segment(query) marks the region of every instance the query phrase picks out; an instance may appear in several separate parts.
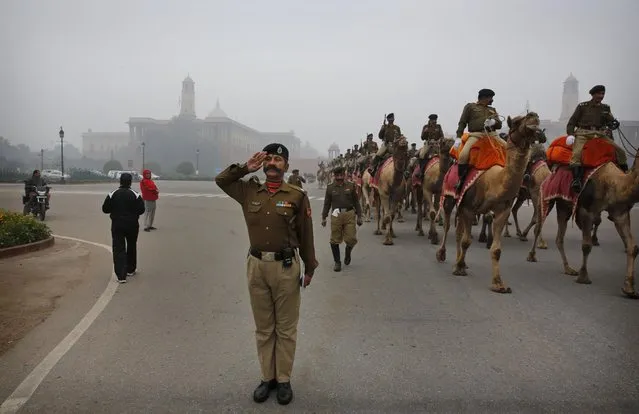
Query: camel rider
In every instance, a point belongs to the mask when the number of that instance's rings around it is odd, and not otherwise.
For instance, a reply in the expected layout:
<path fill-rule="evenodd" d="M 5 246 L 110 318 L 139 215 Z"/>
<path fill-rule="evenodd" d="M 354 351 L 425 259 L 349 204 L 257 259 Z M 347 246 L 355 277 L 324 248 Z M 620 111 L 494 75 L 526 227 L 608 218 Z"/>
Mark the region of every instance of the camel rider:
<path fill-rule="evenodd" d="M 569 164 L 573 174 L 573 181 L 570 185 L 575 192 L 580 192 L 582 184 L 583 170 L 581 163 L 581 155 L 584 145 L 591 139 L 597 137 L 604 139 L 610 142 L 615 148 L 617 163 L 624 172 L 628 171 L 627 159 L 625 151 L 615 143 L 612 137 L 611 131 L 619 127 L 619 123 L 613 116 L 609 105 L 602 103 L 605 95 L 605 86 L 601 85 L 596 85 L 589 92 L 592 97 L 590 101 L 579 103 L 567 124 L 567 132 L 568 136 L 565 143 L 572 146 L 572 156 Z"/>
<path fill-rule="evenodd" d="M 303 183 L 306 183 L 306 179 L 299 174 L 299 169 L 294 169 L 289 177 L 287 181 L 287 183 L 298 187 L 303 189 Z"/>
<path fill-rule="evenodd" d="M 444 138 L 444 134 L 441 125 L 437 123 L 438 115 L 436 114 L 430 114 L 428 123 L 422 128 L 421 139 L 425 142 L 419 151 L 418 156 L 420 164 L 420 177 L 423 177 L 423 171 L 431 156 L 430 151 L 434 144 L 441 144 Z"/>
<path fill-rule="evenodd" d="M 411 159 L 417 156 L 418 152 L 417 148 L 416 147 L 417 144 L 412 142 L 411 147 L 408 151 L 408 158 Z"/>
<path fill-rule="evenodd" d="M 489 89 L 481 89 L 478 93 L 478 99 L 476 103 L 468 103 L 465 105 L 458 124 L 454 146 L 457 148 L 461 145 L 461 138 L 466 127 L 468 127 L 469 136 L 465 144 L 458 157 L 459 181 L 456 187 L 458 192 L 460 191 L 466 178 L 471 147 L 481 138 L 489 136 L 497 137 L 496 130 L 501 129 L 502 123 L 495 108 L 491 106 L 495 92 Z M 502 140 L 497 140 L 505 146 L 506 142 Z"/>
<path fill-rule="evenodd" d="M 363 155 L 367 155 L 375 153 L 379 150 L 377 143 L 373 140 L 374 137 L 372 133 L 368 133 L 366 140 L 362 146 L 362 150 L 361 151 Z"/>
<path fill-rule="evenodd" d="M 386 118 L 388 125 L 385 121 L 380 129 L 378 136 L 382 143 L 372 162 L 372 168 L 371 175 L 374 176 L 384 156 L 388 152 L 392 150 L 392 146 L 395 140 L 401 136 L 401 131 L 400 127 L 394 124 L 394 113 L 389 113 Z"/>

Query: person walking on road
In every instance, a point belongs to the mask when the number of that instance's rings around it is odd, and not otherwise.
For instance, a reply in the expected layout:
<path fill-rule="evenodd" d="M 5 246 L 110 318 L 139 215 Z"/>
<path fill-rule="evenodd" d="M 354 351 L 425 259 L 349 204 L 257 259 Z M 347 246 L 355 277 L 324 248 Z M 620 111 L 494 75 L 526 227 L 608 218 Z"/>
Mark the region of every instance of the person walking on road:
<path fill-rule="evenodd" d="M 214 178 L 218 186 L 241 205 L 246 223 L 250 244 L 247 260 L 247 275 L 250 300 L 256 329 L 255 333 L 258 357 L 261 366 L 262 380 L 253 393 L 254 401 L 260 403 L 267 400 L 271 391 L 277 389 L 277 402 L 283 406 L 291 402 L 293 393 L 290 382 L 296 348 L 300 301 L 300 286 L 308 286 L 318 265 L 315 254 L 310 202 L 306 193 L 298 187 L 283 182 L 284 173 L 288 170 L 288 149 L 280 143 L 268 144 L 261 152 L 256 153 L 245 163 L 231 165 Z M 246 181 L 241 178 L 262 168 L 266 176 L 266 182 L 262 184 L 255 175 Z M 301 273 L 300 257 L 304 264 L 303 278 Z"/>
<path fill-rule="evenodd" d="M 119 283 L 126 283 L 127 277 L 134 276 L 137 266 L 137 242 L 139 231 L 139 218 L 145 211 L 144 201 L 140 195 L 131 189 L 132 177 L 130 173 L 123 173 L 120 177 L 120 187 L 116 190 L 107 195 L 102 206 L 102 212 L 111 216 L 112 250 L 115 274 Z"/>
<path fill-rule="evenodd" d="M 156 208 L 156 203 L 159 197 L 159 191 L 152 178 L 151 170 L 145 169 L 143 172 L 143 178 L 140 182 L 140 187 L 145 206 L 144 231 L 157 230 L 153 225 Z"/>
<path fill-rule="evenodd" d="M 334 260 L 334 271 L 341 272 L 340 243 L 346 242 L 344 261 L 344 265 L 349 265 L 351 261 L 351 254 L 352 250 L 357 243 L 355 223 L 361 227 L 362 223 L 361 207 L 358 199 L 355 182 L 345 182 L 345 168 L 340 166 L 333 169 L 334 181 L 327 186 L 324 202 L 321 225 L 325 228 L 327 217 L 331 210 L 331 226 L 330 245 Z"/>
<path fill-rule="evenodd" d="M 307 183 L 306 182 L 305 178 L 300 175 L 298 169 L 294 169 L 293 171 L 292 169 L 292 173 L 288 179 L 287 183 L 296 186 L 300 188 L 303 188 L 303 183 Z"/>

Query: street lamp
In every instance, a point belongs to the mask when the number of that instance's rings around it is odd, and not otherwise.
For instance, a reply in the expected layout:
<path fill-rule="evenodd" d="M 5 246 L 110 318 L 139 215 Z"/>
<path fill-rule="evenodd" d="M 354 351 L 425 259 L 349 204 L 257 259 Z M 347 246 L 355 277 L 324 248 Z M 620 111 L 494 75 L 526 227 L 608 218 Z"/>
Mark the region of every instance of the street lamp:
<path fill-rule="evenodd" d="M 64 168 L 64 164 L 63 145 L 64 147 L 63 141 L 65 133 L 62 127 L 60 127 L 59 135 L 61 144 L 61 174 L 62 172 L 61 183 L 63 184 L 65 183 Z"/>
<path fill-rule="evenodd" d="M 196 176 L 200 175 L 199 174 L 199 156 L 200 150 L 198 149 L 196 149 Z"/>
<path fill-rule="evenodd" d="M 142 170 L 144 170 L 145 166 L 145 143 L 143 142 L 141 143 L 142 151 Z"/>

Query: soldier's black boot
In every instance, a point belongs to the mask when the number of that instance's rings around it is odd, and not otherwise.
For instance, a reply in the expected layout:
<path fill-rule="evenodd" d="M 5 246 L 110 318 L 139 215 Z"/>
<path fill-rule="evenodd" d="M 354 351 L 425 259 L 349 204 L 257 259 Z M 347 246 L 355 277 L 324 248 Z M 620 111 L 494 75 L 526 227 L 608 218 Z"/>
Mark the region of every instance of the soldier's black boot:
<path fill-rule="evenodd" d="M 624 173 L 627 173 L 629 169 L 628 165 L 626 164 L 620 164 L 619 167 Z"/>
<path fill-rule="evenodd" d="M 341 271 L 341 265 L 340 252 L 339 245 L 337 244 L 332 244 L 333 243 L 330 244 L 334 260 L 334 271 L 337 272 Z"/>
<path fill-rule="evenodd" d="M 353 247 L 353 246 L 346 245 L 345 252 L 344 264 L 348 266 L 351 262 L 351 254 Z"/>
<path fill-rule="evenodd" d="M 273 379 L 267 382 L 262 381 L 258 387 L 254 390 L 253 397 L 254 401 L 258 403 L 262 403 L 268 399 L 271 391 L 277 388 L 277 380 Z"/>
<path fill-rule="evenodd" d="M 375 155 L 372 161 L 372 163 L 370 171 L 371 176 L 373 176 L 375 175 L 379 165 L 381 158 L 376 155 Z"/>
<path fill-rule="evenodd" d="M 571 168 L 573 176 L 573 180 L 571 183 L 571 188 L 575 193 L 579 193 L 581 191 L 582 187 L 583 168 L 580 166 L 575 166 Z"/>
<path fill-rule="evenodd" d="M 280 405 L 287 405 L 292 401 L 293 397 L 293 392 L 291 387 L 290 382 L 286 382 L 282 383 L 277 383 L 277 400 Z"/>
<path fill-rule="evenodd" d="M 424 170 L 429 160 L 427 159 L 420 159 L 419 162 L 419 178 L 422 179 L 423 179 L 425 172 Z"/>
<path fill-rule="evenodd" d="M 459 180 L 456 186 L 457 195 L 458 195 L 463 187 L 468 171 L 468 165 L 466 164 L 458 164 L 458 170 Z"/>

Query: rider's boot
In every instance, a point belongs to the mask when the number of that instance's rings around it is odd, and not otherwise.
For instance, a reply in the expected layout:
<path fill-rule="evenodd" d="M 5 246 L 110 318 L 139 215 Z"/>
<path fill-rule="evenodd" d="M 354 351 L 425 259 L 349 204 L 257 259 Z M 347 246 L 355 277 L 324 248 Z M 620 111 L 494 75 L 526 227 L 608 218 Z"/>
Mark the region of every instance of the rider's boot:
<path fill-rule="evenodd" d="M 466 179 L 466 178 L 468 171 L 468 164 L 458 164 L 458 170 L 459 180 L 457 184 L 456 185 L 456 191 L 458 195 L 459 195 Z"/>

